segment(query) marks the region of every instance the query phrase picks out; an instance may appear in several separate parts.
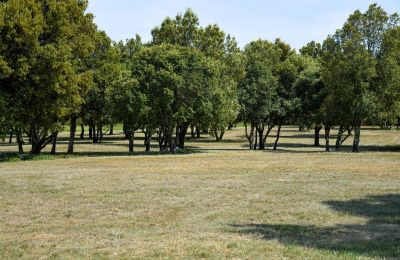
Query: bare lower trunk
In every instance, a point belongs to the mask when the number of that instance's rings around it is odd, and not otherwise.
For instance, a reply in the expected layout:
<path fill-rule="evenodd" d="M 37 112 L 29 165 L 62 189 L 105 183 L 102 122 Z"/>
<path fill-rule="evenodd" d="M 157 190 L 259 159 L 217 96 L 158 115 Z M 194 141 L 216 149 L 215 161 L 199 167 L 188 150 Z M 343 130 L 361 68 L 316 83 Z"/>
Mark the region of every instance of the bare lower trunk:
<path fill-rule="evenodd" d="M 19 154 L 23 154 L 24 152 L 23 148 L 23 144 L 24 142 L 22 138 L 22 134 L 20 130 L 19 129 L 16 133 L 16 135 L 18 146 L 18 150 Z"/>
<path fill-rule="evenodd" d="M 57 142 L 58 132 L 54 132 L 52 135 L 52 145 L 51 154 L 54 154 L 52 155 L 56 154 L 56 148 Z"/>
<path fill-rule="evenodd" d="M 110 125 L 109 135 L 114 135 L 114 130 L 113 132 L 114 128 L 114 124 L 113 121 Z"/>
<path fill-rule="evenodd" d="M 251 123 L 250 129 L 250 133 L 248 130 L 248 123 L 246 122 L 244 122 L 245 127 L 245 131 L 246 137 L 249 143 L 250 149 L 251 150 L 255 149 L 254 148 L 253 143 L 254 145 L 254 135 L 255 127 L 253 123 Z"/>
<path fill-rule="evenodd" d="M 361 135 L 361 125 L 358 125 L 354 127 L 354 135 L 353 148 L 353 152 L 357 153 L 358 151 L 359 153 L 360 133 Z"/>
<path fill-rule="evenodd" d="M 129 144 L 129 152 L 134 152 L 134 131 L 128 131 L 127 136 L 128 136 Z"/>
<path fill-rule="evenodd" d="M 145 131 L 145 144 L 146 152 L 150 152 L 151 148 L 151 144 L 152 134 L 151 130 L 147 128 Z"/>
<path fill-rule="evenodd" d="M 201 138 L 201 132 L 199 127 L 196 127 L 196 136 L 197 138 Z"/>
<path fill-rule="evenodd" d="M 13 137 L 13 132 L 14 131 L 10 130 L 9 137 L 9 142 L 11 145 Z"/>
<path fill-rule="evenodd" d="M 195 135 L 195 131 L 194 127 L 195 129 L 194 125 L 191 125 L 190 129 L 191 127 L 191 138 L 195 139 L 193 138 L 197 137 Z"/>
<path fill-rule="evenodd" d="M 331 127 L 329 126 L 325 126 L 325 151 L 329 152 L 330 150 L 330 133 Z"/>
<path fill-rule="evenodd" d="M 84 126 L 85 125 L 81 124 L 81 130 L 80 139 L 83 140 L 84 138 L 85 131 Z"/>
<path fill-rule="evenodd" d="M 322 128 L 322 127 L 318 125 L 319 126 L 316 126 L 314 130 L 315 132 L 314 141 L 314 145 L 315 147 L 319 147 L 320 145 L 320 132 Z"/>
<path fill-rule="evenodd" d="M 70 131 L 70 136 L 69 141 L 67 154 L 73 154 L 74 150 L 74 145 L 76 129 L 76 124 L 77 118 L 78 117 L 74 116 L 71 118 Z"/>
<path fill-rule="evenodd" d="M 339 128 L 336 140 L 335 148 L 337 151 L 341 151 L 342 145 L 342 136 L 344 131 L 344 127 L 341 125 Z"/>
<path fill-rule="evenodd" d="M 89 125 L 89 139 L 93 139 L 93 126 L 91 122 Z"/>
<path fill-rule="evenodd" d="M 278 142 L 279 142 L 280 136 L 282 125 L 282 121 L 281 119 L 278 129 L 277 136 L 274 146 L 273 150 L 277 150 Z"/>

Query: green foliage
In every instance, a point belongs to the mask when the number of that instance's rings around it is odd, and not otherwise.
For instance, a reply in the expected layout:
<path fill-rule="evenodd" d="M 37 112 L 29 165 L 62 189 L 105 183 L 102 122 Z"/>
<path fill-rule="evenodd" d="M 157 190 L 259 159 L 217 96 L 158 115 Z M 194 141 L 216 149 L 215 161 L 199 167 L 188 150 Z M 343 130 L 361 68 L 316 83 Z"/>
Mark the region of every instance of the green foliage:
<path fill-rule="evenodd" d="M 62 1 L 49 0 L 43 1 L 25 0 L 21 1 L 11 0 L 0 4 L 0 92 L 7 97 L 7 121 L 12 122 L 14 128 L 27 132 L 32 142 L 32 153 L 38 153 L 51 139 L 50 133 L 58 130 L 60 126 L 83 102 L 81 94 L 85 89 L 87 77 L 78 64 L 89 53 L 93 46 L 90 39 L 94 31 L 95 27 L 92 21 L 92 15 L 86 14 L 87 1 L 76 1 L 72 0 Z"/>

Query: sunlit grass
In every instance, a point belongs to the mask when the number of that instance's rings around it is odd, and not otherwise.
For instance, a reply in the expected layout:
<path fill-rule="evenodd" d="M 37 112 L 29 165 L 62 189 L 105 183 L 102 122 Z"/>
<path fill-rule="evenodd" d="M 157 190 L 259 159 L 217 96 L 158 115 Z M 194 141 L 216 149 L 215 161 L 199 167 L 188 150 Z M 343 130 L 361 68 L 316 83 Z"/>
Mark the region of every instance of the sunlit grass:
<path fill-rule="evenodd" d="M 293 128 L 285 128 L 280 151 L 248 151 L 242 129 L 228 132 L 225 142 L 215 143 L 207 136 L 198 141 L 189 141 L 188 146 L 196 152 L 176 155 L 158 154 L 154 146 L 154 154 L 145 155 L 138 140 L 135 154 L 127 154 L 127 142 L 118 136 L 108 137 L 103 144 L 94 145 L 80 140 L 76 148 L 78 154 L 72 157 L 62 154 L 31 160 L 0 163 L 0 258 L 38 258 L 42 257 L 65 258 L 111 257 L 132 258 L 214 258 L 271 259 L 275 258 L 342 259 L 400 258 L 400 153 L 391 151 L 398 149 L 400 132 L 369 130 L 363 131 L 363 153 L 349 154 L 347 146 L 343 153 L 324 153 L 322 148 L 312 148 L 312 133 L 300 133 Z M 2 145 L 1 151 L 15 152 L 17 147 Z M 59 152 L 66 150 L 66 140 L 59 145 Z"/>

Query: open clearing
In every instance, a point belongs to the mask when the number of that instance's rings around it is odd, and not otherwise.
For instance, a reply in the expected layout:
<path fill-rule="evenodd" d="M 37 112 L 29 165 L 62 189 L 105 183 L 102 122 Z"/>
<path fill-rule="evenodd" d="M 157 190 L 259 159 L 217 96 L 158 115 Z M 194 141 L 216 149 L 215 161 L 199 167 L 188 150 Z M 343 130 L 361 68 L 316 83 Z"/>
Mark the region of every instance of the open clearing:
<path fill-rule="evenodd" d="M 284 128 L 280 152 L 247 151 L 243 128 L 228 132 L 224 143 L 214 143 L 210 137 L 187 143 L 196 152 L 182 155 L 151 155 L 125 156 L 127 145 L 120 135 L 109 137 L 101 144 L 94 145 L 82 140 L 76 146 L 78 157 L 0 163 L 0 258 L 85 258 L 90 257 L 153 258 L 230 258 L 253 259 L 272 258 L 345 259 L 400 258 L 400 131 L 381 131 L 371 128 L 362 130 L 362 153 L 324 153 L 322 148 L 313 148 L 313 133 L 299 132 L 292 128 Z M 16 151 L 16 147 L 0 143 L 0 151 L 7 152 Z M 138 140 L 136 149 L 140 151 L 143 142 Z M 59 150 L 66 150 L 65 143 L 60 143 Z M 113 156 L 105 156 L 104 150 L 111 151 Z"/>

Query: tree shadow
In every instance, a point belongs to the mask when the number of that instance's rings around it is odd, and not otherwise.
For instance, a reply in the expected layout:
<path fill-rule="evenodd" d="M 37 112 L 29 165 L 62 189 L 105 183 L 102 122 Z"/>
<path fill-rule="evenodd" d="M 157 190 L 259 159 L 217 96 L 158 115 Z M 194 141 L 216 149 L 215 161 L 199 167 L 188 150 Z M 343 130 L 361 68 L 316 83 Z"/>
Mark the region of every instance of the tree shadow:
<path fill-rule="evenodd" d="M 368 219 L 366 224 L 340 224 L 329 227 L 324 227 L 312 225 L 307 226 L 286 224 L 256 224 L 232 225 L 236 232 L 243 234 L 248 234 L 255 235 L 267 240 L 276 240 L 285 245 L 291 245 L 322 249 L 332 251 L 339 253 L 347 253 L 370 257 L 385 258 L 400 258 L 400 194 L 392 194 L 390 195 L 379 195 L 369 196 L 365 198 L 348 201 L 327 201 L 323 203 L 334 210 L 344 213 Z"/>

